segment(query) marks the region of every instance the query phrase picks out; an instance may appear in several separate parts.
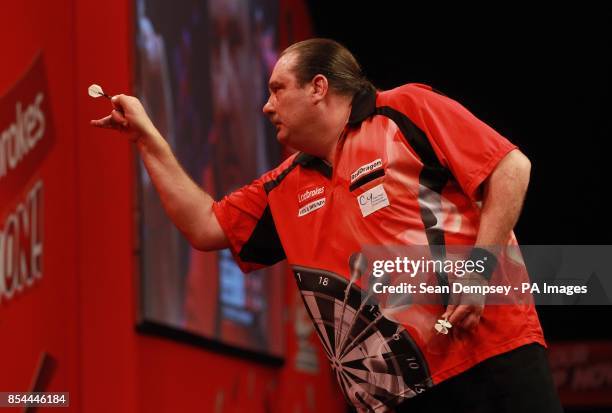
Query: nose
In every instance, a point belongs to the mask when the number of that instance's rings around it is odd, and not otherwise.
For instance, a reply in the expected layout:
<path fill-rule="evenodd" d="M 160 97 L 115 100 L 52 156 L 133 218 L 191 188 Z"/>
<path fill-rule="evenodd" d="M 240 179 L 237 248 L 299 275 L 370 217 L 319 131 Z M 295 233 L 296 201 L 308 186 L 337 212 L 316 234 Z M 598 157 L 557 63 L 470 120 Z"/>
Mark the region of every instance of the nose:
<path fill-rule="evenodd" d="M 274 114 L 274 109 L 272 104 L 271 101 L 271 95 L 268 100 L 264 105 L 262 109 L 263 113 L 267 116 L 270 116 L 273 112 Z"/>

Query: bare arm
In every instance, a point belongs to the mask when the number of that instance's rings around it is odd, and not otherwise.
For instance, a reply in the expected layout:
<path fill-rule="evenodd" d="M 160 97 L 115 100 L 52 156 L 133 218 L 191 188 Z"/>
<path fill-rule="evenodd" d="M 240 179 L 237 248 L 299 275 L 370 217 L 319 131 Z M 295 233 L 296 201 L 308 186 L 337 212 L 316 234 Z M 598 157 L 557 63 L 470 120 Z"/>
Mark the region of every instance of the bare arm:
<path fill-rule="evenodd" d="M 529 182 L 531 164 L 528 158 L 518 150 L 513 150 L 503 158 L 483 185 L 484 192 L 479 231 L 477 236 L 476 245 L 484 246 L 505 245 L 519 217 Z"/>
<path fill-rule="evenodd" d="M 529 181 L 531 165 L 527 157 L 518 150 L 513 150 L 502 159 L 491 174 L 483 184 L 484 195 L 479 228 L 475 245 L 485 247 L 506 245 L 520 214 Z M 442 317 L 448 318 L 452 325 L 456 325 L 466 330 L 471 330 L 477 326 L 484 309 L 484 301 L 477 305 L 473 299 L 465 299 L 459 298 L 458 302 L 448 305 Z M 484 283 L 488 282 L 483 279 L 478 282 Z"/>
<path fill-rule="evenodd" d="M 110 115 L 104 118 L 91 121 L 92 126 L 115 129 L 127 134 L 130 140 L 134 141 L 140 153 L 147 171 L 160 197 L 163 207 L 172 221 L 194 247 L 201 250 L 209 250 L 220 249 L 228 247 L 229 243 L 212 210 L 213 200 L 210 195 L 203 191 L 183 170 L 168 144 L 155 127 L 137 98 L 124 95 L 113 96 L 112 103 L 115 108 Z"/>

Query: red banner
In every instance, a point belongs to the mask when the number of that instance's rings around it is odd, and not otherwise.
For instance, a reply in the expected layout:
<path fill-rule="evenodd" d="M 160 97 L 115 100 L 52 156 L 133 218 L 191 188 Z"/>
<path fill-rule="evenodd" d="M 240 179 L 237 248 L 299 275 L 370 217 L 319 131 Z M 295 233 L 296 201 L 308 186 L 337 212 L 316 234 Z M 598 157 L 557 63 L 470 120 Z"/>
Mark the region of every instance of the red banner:
<path fill-rule="evenodd" d="M 0 303 L 11 301 L 15 293 L 31 286 L 42 277 L 43 245 L 43 180 L 35 179 L 41 163 L 50 151 L 54 138 L 48 91 L 42 55 L 39 53 L 24 75 L 0 101 Z"/>
<path fill-rule="evenodd" d="M 50 101 L 42 54 L 38 54 L 25 74 L 4 96 L 0 97 L 0 214 L 4 213 L 10 199 L 23 191 L 24 187 L 37 170 L 39 165 L 51 149 L 54 139 L 52 120 L 49 102 Z"/>
<path fill-rule="evenodd" d="M 549 343 L 549 358 L 555 381 L 559 394 L 564 405 L 585 407 L 590 406 L 607 406 L 612 405 L 612 342 L 608 341 L 600 342 L 585 342 Z"/>

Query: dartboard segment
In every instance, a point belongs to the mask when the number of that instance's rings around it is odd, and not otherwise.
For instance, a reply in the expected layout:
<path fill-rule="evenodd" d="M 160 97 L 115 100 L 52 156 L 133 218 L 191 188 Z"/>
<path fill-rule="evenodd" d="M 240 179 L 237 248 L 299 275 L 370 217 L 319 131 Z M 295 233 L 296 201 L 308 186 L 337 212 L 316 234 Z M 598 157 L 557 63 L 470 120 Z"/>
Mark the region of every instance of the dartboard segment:
<path fill-rule="evenodd" d="M 408 398 L 424 391 L 432 385 L 429 369 L 424 357 L 412 338 L 403 326 L 384 317 L 374 299 L 363 292 L 355 282 L 328 271 L 293 266 L 295 278 L 307 311 L 313 322 L 318 335 L 344 394 L 353 405 L 366 411 L 384 412 Z"/>

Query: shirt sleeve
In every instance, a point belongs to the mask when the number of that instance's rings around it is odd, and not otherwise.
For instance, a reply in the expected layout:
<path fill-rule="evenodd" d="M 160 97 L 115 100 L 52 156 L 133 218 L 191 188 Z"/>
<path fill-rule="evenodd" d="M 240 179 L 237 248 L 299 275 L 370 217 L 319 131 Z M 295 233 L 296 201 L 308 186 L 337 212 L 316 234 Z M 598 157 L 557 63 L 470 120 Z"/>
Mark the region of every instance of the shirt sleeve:
<path fill-rule="evenodd" d="M 265 176 L 231 193 L 213 204 L 213 211 L 221 227 L 230 243 L 230 249 L 237 263 L 243 272 L 247 273 L 257 269 L 277 263 L 286 257 L 280 241 L 268 203 L 268 198 L 264 186 L 266 180 Z"/>
<path fill-rule="evenodd" d="M 502 158 L 517 147 L 489 126 L 480 120 L 459 103 L 441 94 L 434 91 L 426 85 L 412 84 L 400 88 L 400 99 L 407 115 L 424 131 L 431 143 L 436 154 L 442 165 L 448 168 L 465 193 L 473 199 L 477 199 L 477 190 L 482 182 L 490 175 Z"/>

